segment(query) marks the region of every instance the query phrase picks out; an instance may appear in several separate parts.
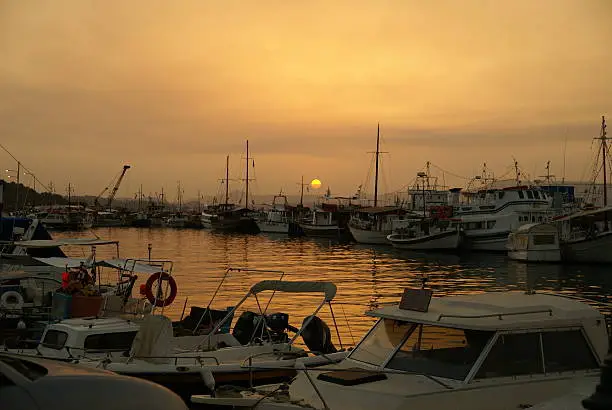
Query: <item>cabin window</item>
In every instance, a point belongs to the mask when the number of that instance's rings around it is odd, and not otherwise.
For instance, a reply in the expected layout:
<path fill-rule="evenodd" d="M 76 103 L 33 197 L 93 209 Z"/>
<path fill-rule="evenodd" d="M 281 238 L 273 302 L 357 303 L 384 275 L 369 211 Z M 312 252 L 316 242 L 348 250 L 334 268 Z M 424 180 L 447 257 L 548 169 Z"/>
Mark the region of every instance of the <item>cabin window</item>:
<path fill-rule="evenodd" d="M 536 245 L 554 245 L 555 243 L 555 235 L 552 234 L 548 235 L 544 234 L 540 234 L 538 235 L 534 235 L 533 238 L 533 244 Z"/>
<path fill-rule="evenodd" d="M 487 229 L 492 229 L 494 228 L 496 224 L 496 220 L 492 220 L 494 221 L 487 221 Z"/>
<path fill-rule="evenodd" d="M 518 191 L 518 195 L 520 199 L 524 199 L 524 195 L 523 191 Z"/>
<path fill-rule="evenodd" d="M 498 198 L 501 199 L 504 197 L 505 193 L 504 191 L 500 191 L 498 194 Z"/>
<path fill-rule="evenodd" d="M 541 216 L 538 217 L 538 222 L 543 222 L 543 217 Z"/>
<path fill-rule="evenodd" d="M 507 377 L 543 373 L 542 359 L 540 349 L 540 340 L 539 333 L 527 333 L 523 334 L 512 334 L 500 335 L 476 375 L 476 379 L 500 377 Z"/>
<path fill-rule="evenodd" d="M 542 334 L 542 341 L 543 347 L 545 368 L 547 373 L 593 369 L 597 369 L 599 366 L 590 349 L 581 331 L 577 329 L 575 330 L 549 331 Z"/>
<path fill-rule="evenodd" d="M 540 196 L 538 191 L 534 191 L 533 194 L 535 199 L 540 199 Z"/>
<path fill-rule="evenodd" d="M 402 322 L 389 319 L 381 319 L 350 355 L 352 359 L 378 366 L 383 365 L 391 354 L 402 341 L 409 330 L 417 326 L 407 322 Z"/>
<path fill-rule="evenodd" d="M 84 350 L 90 350 L 119 351 L 129 350 L 136 335 L 136 330 L 131 332 L 107 333 L 90 335 L 86 337 L 84 344 Z"/>
<path fill-rule="evenodd" d="M 67 340 L 68 336 L 66 332 L 51 329 L 47 331 L 41 344 L 45 347 L 59 350 L 63 348 Z"/>
<path fill-rule="evenodd" d="M 533 192 L 531 191 L 526 191 L 527 197 L 529 199 L 533 199 Z"/>
<path fill-rule="evenodd" d="M 433 376 L 448 378 L 459 380 L 464 380 L 485 346 L 492 336 L 493 332 L 467 330 L 418 324 L 412 331 L 410 335 L 393 357 L 385 367 L 390 369 L 427 374 Z"/>

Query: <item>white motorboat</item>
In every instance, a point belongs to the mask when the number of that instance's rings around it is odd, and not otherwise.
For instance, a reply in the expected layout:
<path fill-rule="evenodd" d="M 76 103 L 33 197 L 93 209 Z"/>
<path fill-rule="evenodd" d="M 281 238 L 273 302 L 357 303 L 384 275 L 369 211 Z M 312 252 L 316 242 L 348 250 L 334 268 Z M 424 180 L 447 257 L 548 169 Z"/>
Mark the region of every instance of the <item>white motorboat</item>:
<path fill-rule="evenodd" d="M 523 225 L 509 235 L 507 244 L 508 256 L 510 259 L 528 262 L 561 262 L 561 253 L 559 241 L 559 235 L 556 225 L 549 223 L 544 224 L 531 224 Z"/>
<path fill-rule="evenodd" d="M 457 250 L 461 244 L 462 236 L 461 224 L 459 219 L 441 219 L 419 218 L 399 221 L 391 234 L 387 236 L 387 239 L 395 248 L 415 250 Z"/>
<path fill-rule="evenodd" d="M 374 244 L 389 244 L 387 237 L 392 233 L 395 226 L 403 220 L 406 211 L 399 207 L 368 207 L 357 209 L 349 221 L 348 227 L 355 241 L 359 243 Z"/>
<path fill-rule="evenodd" d="M 265 217 L 257 220 L 256 221 L 257 226 L 261 232 L 268 233 L 272 233 L 289 234 L 289 226 L 291 219 L 291 215 L 289 211 L 289 206 L 286 195 L 280 194 L 274 196 L 271 209 L 265 210 Z M 276 201 L 280 199 L 284 201 L 281 203 Z"/>
<path fill-rule="evenodd" d="M 316 315 L 325 304 L 330 304 L 336 293 L 335 284 L 328 282 L 294 282 L 274 280 L 267 280 L 255 284 L 236 306 L 207 335 L 172 337 L 171 321 L 163 316 L 150 316 L 145 319 L 135 340 L 128 357 L 107 359 L 102 361 L 91 361 L 81 360 L 81 364 L 103 368 L 125 375 L 143 378 L 164 385 L 187 399 L 193 394 L 210 392 L 202 377 L 203 372 L 212 376 L 216 385 L 230 384 L 255 385 L 291 379 L 297 373 L 293 367 L 296 358 L 307 357 L 309 352 L 325 355 L 306 362 L 313 365 L 342 359 L 347 353 L 337 351 L 331 341 L 331 332 L 325 323 Z M 234 325 L 231 333 L 219 334 L 219 330 L 230 321 L 237 309 L 251 296 L 256 298 L 263 291 L 278 293 L 323 293 L 323 299 L 312 314 L 304 319 L 299 329 L 289 325 L 288 315 L 281 313 L 268 314 L 265 310 L 257 312 L 244 311 Z M 294 346 L 294 341 L 301 336 L 309 350 Z M 274 365 L 274 368 L 253 370 L 252 365 Z M 288 330 L 296 333 L 290 339 Z"/>
<path fill-rule="evenodd" d="M 608 334 L 604 316 L 595 308 L 580 300 L 555 295 L 516 291 L 475 294 L 430 299 L 432 291 L 406 289 L 400 305 L 386 306 L 367 313 L 378 321 L 346 359 L 337 364 L 301 371 L 288 387 L 277 386 L 230 397 L 222 395 L 192 397 L 192 402 L 203 405 L 216 405 L 220 408 L 295 409 L 307 408 L 320 409 L 435 409 L 506 410 L 528 407 L 560 396 L 582 381 L 598 378 L 608 347 Z"/>

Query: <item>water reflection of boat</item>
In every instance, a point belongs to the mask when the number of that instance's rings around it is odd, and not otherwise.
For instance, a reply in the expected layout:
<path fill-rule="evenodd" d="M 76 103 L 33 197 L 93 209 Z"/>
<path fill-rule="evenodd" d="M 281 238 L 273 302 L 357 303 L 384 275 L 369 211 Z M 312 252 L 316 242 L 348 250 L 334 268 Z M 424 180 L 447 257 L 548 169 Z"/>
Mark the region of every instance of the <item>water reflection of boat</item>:
<path fill-rule="evenodd" d="M 347 358 L 338 363 L 299 373 L 287 389 L 248 392 L 230 397 L 218 391 L 215 397 L 199 396 L 191 398 L 194 403 L 232 407 L 247 406 L 256 403 L 259 410 L 311 408 L 316 409 L 364 409 L 381 408 L 398 409 L 451 408 L 475 410 L 493 410 L 525 407 L 560 396 L 577 383 L 596 379 L 608 349 L 608 336 L 603 315 L 593 307 L 581 301 L 554 295 L 512 291 L 433 298 L 428 290 L 407 290 L 399 305 L 387 306 L 368 312 L 377 322 Z"/>

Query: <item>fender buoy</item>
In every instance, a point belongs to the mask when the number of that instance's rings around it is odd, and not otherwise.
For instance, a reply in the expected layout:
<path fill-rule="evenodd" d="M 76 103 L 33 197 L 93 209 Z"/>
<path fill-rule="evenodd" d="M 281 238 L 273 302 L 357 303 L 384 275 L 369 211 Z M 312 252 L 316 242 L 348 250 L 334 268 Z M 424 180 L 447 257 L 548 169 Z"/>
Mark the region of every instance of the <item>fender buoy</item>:
<path fill-rule="evenodd" d="M 146 283 L 145 287 L 145 295 L 150 302 L 154 305 L 158 307 L 164 307 L 170 305 L 174 300 L 177 294 L 177 285 L 173 277 L 166 273 L 159 272 L 150 276 Z M 170 287 L 170 294 L 164 299 L 158 298 L 157 299 L 153 293 L 153 287 L 156 283 L 160 282 L 160 277 L 162 282 L 167 280 Z M 163 293 L 165 288 L 164 284 L 160 283 L 161 289 Z"/>
<path fill-rule="evenodd" d="M 19 293 L 15 291 L 5 291 L 0 297 L 0 307 L 11 310 L 21 310 L 23 306 L 24 302 L 23 296 Z"/>

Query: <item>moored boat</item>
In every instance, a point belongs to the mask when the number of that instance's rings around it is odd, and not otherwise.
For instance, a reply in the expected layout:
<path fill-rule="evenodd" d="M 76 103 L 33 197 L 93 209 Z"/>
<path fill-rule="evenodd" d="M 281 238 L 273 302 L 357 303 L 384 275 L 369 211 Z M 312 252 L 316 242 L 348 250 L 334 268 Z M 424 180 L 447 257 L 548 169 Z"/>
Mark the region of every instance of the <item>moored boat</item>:
<path fill-rule="evenodd" d="M 192 402 L 203 405 L 216 405 L 220 408 L 247 408 L 251 406 L 264 410 L 297 409 L 306 408 L 319 409 L 406 409 L 447 408 L 471 410 L 504 410 L 529 407 L 564 394 L 580 383 L 598 378 L 609 344 L 604 317 L 598 310 L 583 301 L 556 295 L 515 291 L 486 293 L 434 298 L 429 290 L 406 289 L 399 305 L 386 306 L 367 313 L 378 320 L 347 358 L 338 363 L 300 372 L 288 387 L 280 386 L 228 395 L 219 390 L 214 396 L 194 396 Z"/>
<path fill-rule="evenodd" d="M 391 234 L 387 236 L 387 239 L 395 248 L 417 250 L 457 250 L 461 244 L 462 236 L 461 224 L 459 219 L 442 219 L 420 218 L 401 221 Z"/>
<path fill-rule="evenodd" d="M 559 233 L 556 226 L 551 223 L 545 223 L 543 224 L 529 224 L 523 225 L 509 235 L 507 244 L 508 256 L 510 259 L 528 262 L 557 262 L 561 261 L 561 251 L 559 241 Z"/>

